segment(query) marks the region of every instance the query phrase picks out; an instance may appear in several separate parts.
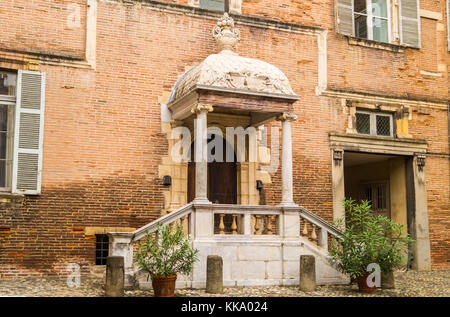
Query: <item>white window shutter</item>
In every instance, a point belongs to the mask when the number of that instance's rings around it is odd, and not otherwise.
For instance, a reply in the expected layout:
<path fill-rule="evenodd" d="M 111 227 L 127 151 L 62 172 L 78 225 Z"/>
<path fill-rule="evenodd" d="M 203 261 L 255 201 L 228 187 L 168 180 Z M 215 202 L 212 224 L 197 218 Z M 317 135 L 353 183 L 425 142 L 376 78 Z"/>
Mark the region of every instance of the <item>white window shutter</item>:
<path fill-rule="evenodd" d="M 419 0 L 400 0 L 399 12 L 400 20 L 400 38 L 402 44 L 414 47 L 421 47 L 420 18 L 420 9 Z"/>
<path fill-rule="evenodd" d="M 12 189 L 12 193 L 34 195 L 40 194 L 41 186 L 43 139 L 44 109 L 45 101 L 45 73 L 30 71 L 19 71 L 18 75 L 17 90 L 17 97 L 15 113 L 14 144 Z"/>
<path fill-rule="evenodd" d="M 354 36 L 354 30 L 353 7 L 353 0 L 336 0 L 335 10 L 336 12 L 336 24 L 337 32 L 346 35 Z"/>

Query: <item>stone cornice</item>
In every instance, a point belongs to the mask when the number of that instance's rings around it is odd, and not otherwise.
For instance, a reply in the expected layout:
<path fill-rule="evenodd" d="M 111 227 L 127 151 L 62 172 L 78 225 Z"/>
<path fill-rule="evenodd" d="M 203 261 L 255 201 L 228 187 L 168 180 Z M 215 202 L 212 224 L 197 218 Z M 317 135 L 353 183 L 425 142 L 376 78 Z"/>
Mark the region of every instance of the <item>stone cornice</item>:
<path fill-rule="evenodd" d="M 336 149 L 342 149 L 345 151 L 353 151 L 371 153 L 387 154 L 408 155 L 427 154 L 427 144 L 426 140 L 414 139 L 401 139 L 389 137 L 378 137 L 348 134 L 330 133 L 329 138 L 331 148 Z"/>
<path fill-rule="evenodd" d="M 447 110 L 448 108 L 447 100 L 408 97 L 387 95 L 346 90 L 335 89 L 331 88 L 326 89 L 319 94 L 327 97 L 342 98 L 363 103 L 385 104 L 394 105 L 400 105 L 419 108 L 417 107 L 423 107 L 423 106 L 431 108 L 443 110 Z"/>
<path fill-rule="evenodd" d="M 180 4 L 156 1 L 152 0 L 99 0 L 103 2 L 116 2 L 132 4 L 135 3 L 140 3 L 142 7 L 146 7 L 153 10 L 176 14 L 181 14 L 194 17 L 211 19 L 217 21 L 223 14 L 223 12 L 209 10 Z M 281 31 L 308 34 L 319 34 L 325 30 L 317 26 L 309 26 L 293 23 L 285 22 L 267 18 L 247 15 L 233 14 L 231 12 L 230 16 L 234 19 L 237 24 Z"/>

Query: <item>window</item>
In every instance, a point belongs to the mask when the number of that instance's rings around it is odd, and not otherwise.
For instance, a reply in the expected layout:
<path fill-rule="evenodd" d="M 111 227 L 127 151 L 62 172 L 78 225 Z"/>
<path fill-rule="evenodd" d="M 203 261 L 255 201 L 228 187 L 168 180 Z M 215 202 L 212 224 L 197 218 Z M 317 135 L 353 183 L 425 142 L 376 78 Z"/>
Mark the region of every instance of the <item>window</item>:
<path fill-rule="evenodd" d="M 8 191 L 11 189 L 13 148 L 14 120 L 15 97 L 16 93 L 17 78 L 17 74 L 10 72 L 0 71 L 0 189 L 4 191 Z"/>
<path fill-rule="evenodd" d="M 356 111 L 356 129 L 357 133 L 361 134 L 379 136 L 393 136 L 393 118 L 392 114 L 379 113 L 360 111 Z"/>
<path fill-rule="evenodd" d="M 9 191 L 16 194 L 27 194 L 31 195 L 40 193 L 42 164 L 43 121 L 45 93 L 45 74 L 38 72 L 21 70 L 17 72 L 0 70 L 0 191 Z"/>
<path fill-rule="evenodd" d="M 390 218 L 390 213 L 389 190 L 388 181 L 382 181 L 378 182 L 361 184 L 361 200 L 366 200 L 370 201 L 372 208 L 373 212 L 377 215 L 381 215 Z"/>
<path fill-rule="evenodd" d="M 217 11 L 224 11 L 225 7 L 225 1 L 223 0 L 200 0 L 200 7 L 204 9 L 214 10 Z"/>
<path fill-rule="evenodd" d="M 390 33 L 388 29 L 390 24 L 389 4 L 389 0 L 354 0 L 354 12 L 355 36 L 358 37 L 383 42 L 390 42 L 389 35 Z"/>
<path fill-rule="evenodd" d="M 96 237 L 96 252 L 95 259 L 96 265 L 106 265 L 106 260 L 108 256 L 109 252 L 109 239 L 108 235 L 104 234 L 97 234 Z"/>
<path fill-rule="evenodd" d="M 342 34 L 364 39 L 387 43 L 397 43 L 414 47 L 420 47 L 420 29 L 419 0 L 399 0 L 399 5 L 393 9 L 391 5 L 391 0 L 336 0 L 336 19 L 337 31 Z M 393 22 L 398 20 L 398 24 Z M 395 18 L 390 17 L 395 16 Z"/>

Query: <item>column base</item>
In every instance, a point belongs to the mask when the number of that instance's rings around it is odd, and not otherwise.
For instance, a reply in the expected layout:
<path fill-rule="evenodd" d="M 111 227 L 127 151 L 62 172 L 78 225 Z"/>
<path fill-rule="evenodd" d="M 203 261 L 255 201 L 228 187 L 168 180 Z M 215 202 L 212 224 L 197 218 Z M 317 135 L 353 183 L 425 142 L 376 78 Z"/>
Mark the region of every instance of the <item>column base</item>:
<path fill-rule="evenodd" d="M 213 203 L 206 198 L 196 198 L 191 202 L 194 204 L 211 204 Z"/>
<path fill-rule="evenodd" d="M 299 207 L 299 205 L 294 202 L 282 202 L 277 206 L 284 207 Z"/>

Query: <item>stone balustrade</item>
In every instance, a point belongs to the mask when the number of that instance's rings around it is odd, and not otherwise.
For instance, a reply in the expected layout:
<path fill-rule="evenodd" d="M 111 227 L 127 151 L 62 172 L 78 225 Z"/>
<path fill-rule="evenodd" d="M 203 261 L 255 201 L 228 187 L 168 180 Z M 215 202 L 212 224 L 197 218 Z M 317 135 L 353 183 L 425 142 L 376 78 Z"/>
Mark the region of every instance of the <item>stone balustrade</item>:
<path fill-rule="evenodd" d="M 214 222 L 214 235 L 252 235 L 256 236 L 263 235 L 279 235 L 280 233 L 279 222 L 281 211 L 279 207 L 262 206 L 252 206 L 220 205 L 214 206 L 213 204 Z"/>
<path fill-rule="evenodd" d="M 308 239 L 309 241 L 317 246 L 328 250 L 330 235 L 332 235 L 338 238 L 340 235 L 340 231 L 336 228 L 328 223 L 327 223 L 322 219 L 306 210 L 302 209 L 302 211 L 300 214 L 300 235 L 304 238 Z"/>
<path fill-rule="evenodd" d="M 319 217 L 299 206 L 235 205 L 195 203 L 190 203 L 133 232 L 121 232 L 109 233 L 110 239 L 110 256 L 123 256 L 125 260 L 125 280 L 127 286 L 132 286 L 135 280 L 137 269 L 133 262 L 134 245 L 149 234 L 154 233 L 157 229 L 158 223 L 174 226 L 178 224 L 182 226 L 185 233 L 190 235 L 193 239 L 194 246 L 199 249 L 203 260 L 212 247 L 218 255 L 228 255 L 223 259 L 226 266 L 240 264 L 244 270 L 235 276 L 240 281 L 245 281 L 246 267 L 254 265 L 262 266 L 267 261 L 273 261 L 268 268 L 259 270 L 257 279 L 265 280 L 262 271 L 269 270 L 269 275 L 290 284 L 295 273 L 285 273 L 282 278 L 279 272 L 272 272 L 281 262 L 298 268 L 298 256 L 301 252 L 306 239 L 316 247 L 318 252 L 327 255 L 329 235 L 340 236 L 340 231 Z M 201 269 L 203 264 L 199 263 L 194 271 L 190 285 L 204 285 L 204 273 Z M 231 257 L 234 251 L 240 253 L 238 258 Z M 287 253 L 280 258 L 280 251 Z"/>
<path fill-rule="evenodd" d="M 240 235 L 247 234 L 244 226 L 249 216 L 250 226 L 250 235 L 279 235 L 279 215 L 275 213 L 273 214 L 256 214 L 234 213 L 223 212 L 223 213 L 214 213 L 214 234 L 225 235 L 229 234 L 236 235 Z"/>

